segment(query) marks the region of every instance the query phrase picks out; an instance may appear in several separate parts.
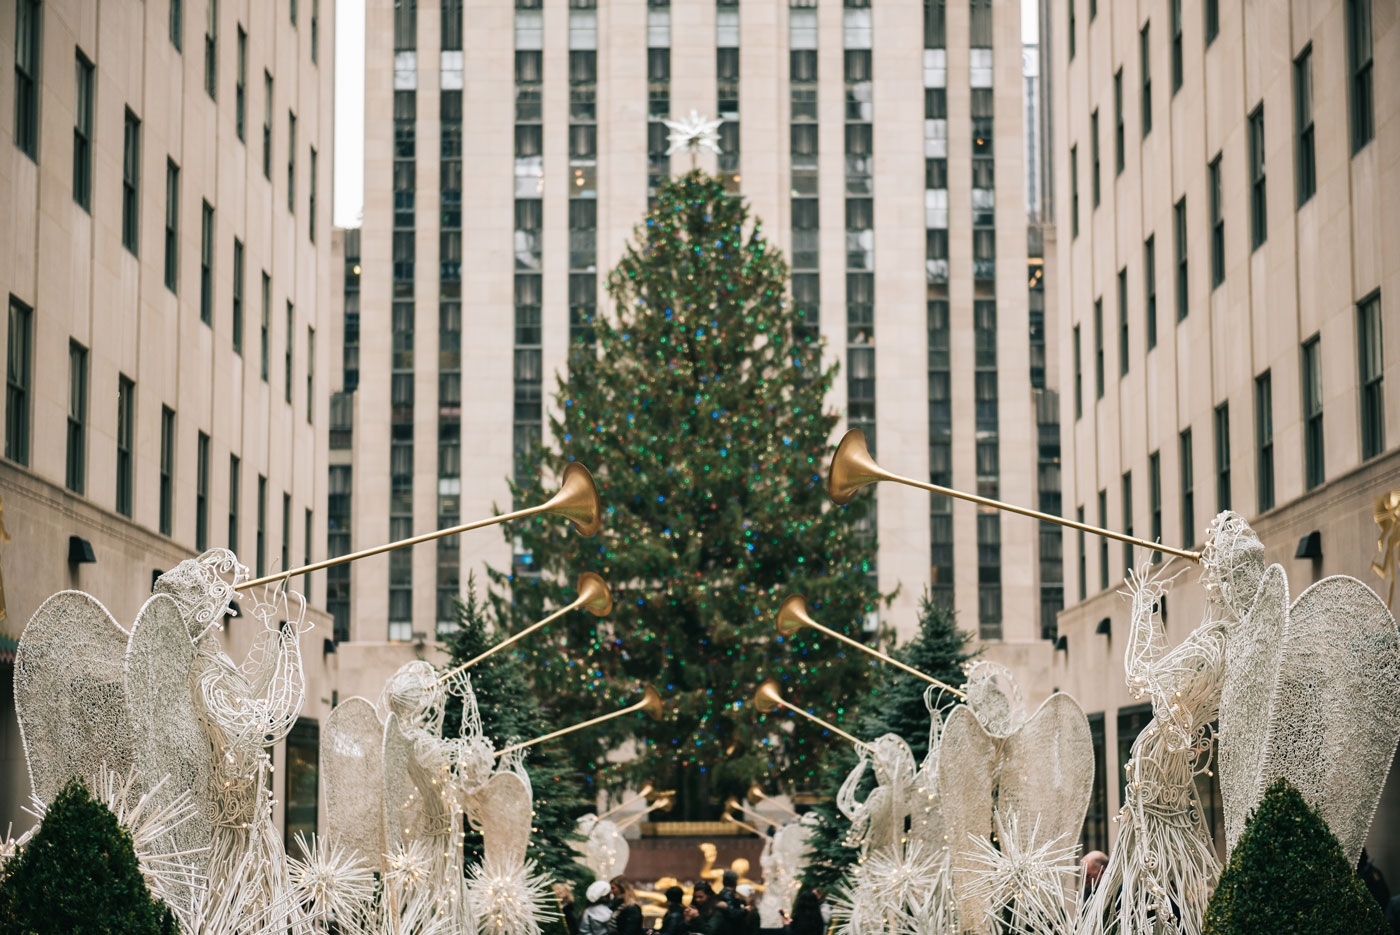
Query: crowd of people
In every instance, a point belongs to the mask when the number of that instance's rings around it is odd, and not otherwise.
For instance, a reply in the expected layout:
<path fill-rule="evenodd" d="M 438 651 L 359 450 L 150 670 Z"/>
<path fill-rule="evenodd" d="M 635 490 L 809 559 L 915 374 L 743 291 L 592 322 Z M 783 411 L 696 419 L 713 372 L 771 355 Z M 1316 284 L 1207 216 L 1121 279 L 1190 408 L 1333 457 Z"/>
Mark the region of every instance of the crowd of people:
<path fill-rule="evenodd" d="M 781 912 L 782 928 L 765 928 L 761 926 L 755 891 L 752 886 L 740 883 L 738 874 L 730 869 L 723 874 L 720 890 L 715 891 L 707 881 L 697 881 L 693 888 L 690 904 L 685 903 L 685 890 L 677 885 L 665 890 L 666 905 L 658 930 L 663 935 L 822 935 L 830 919 L 830 911 L 820 890 L 807 888 L 800 891 L 791 912 Z M 564 886 L 558 889 L 562 913 L 571 935 L 640 935 L 652 929 L 644 920 L 634 885 L 625 877 L 619 876 L 609 880 L 595 880 L 585 891 L 586 905 L 580 908 Z"/>

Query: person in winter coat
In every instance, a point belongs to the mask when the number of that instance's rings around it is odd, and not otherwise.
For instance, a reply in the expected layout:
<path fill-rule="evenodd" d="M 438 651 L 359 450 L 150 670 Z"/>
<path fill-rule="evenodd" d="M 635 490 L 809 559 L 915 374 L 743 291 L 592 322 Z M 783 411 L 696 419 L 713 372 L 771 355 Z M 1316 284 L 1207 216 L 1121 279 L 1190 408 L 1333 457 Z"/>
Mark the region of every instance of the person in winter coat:
<path fill-rule="evenodd" d="M 589 904 L 579 921 L 578 935 L 609 935 L 609 924 L 613 915 L 609 905 L 611 897 L 611 886 L 607 880 L 595 880 L 587 889 L 585 894 Z"/>
<path fill-rule="evenodd" d="M 800 892 L 795 902 L 792 916 L 788 918 L 784 912 L 785 929 L 786 935 L 822 935 L 826 927 L 821 910 L 821 897 L 815 889 L 807 888 Z"/>
<path fill-rule="evenodd" d="M 559 910 L 570 935 L 577 935 L 579 923 L 579 917 L 577 908 L 574 903 L 573 892 L 566 883 L 554 883 L 553 891 L 559 905 Z"/>
<path fill-rule="evenodd" d="M 693 935 L 718 935 L 723 918 L 716 910 L 716 901 L 714 893 L 704 881 L 696 882 L 692 895 L 691 911 L 688 915 L 688 926 L 687 931 Z"/>
<path fill-rule="evenodd" d="M 687 931 L 687 917 L 686 908 L 683 904 L 684 890 L 679 886 L 671 886 L 665 892 L 667 903 L 660 930 L 661 935 L 684 935 Z"/>
<path fill-rule="evenodd" d="M 617 876 L 610 881 L 611 905 L 613 916 L 610 932 L 614 935 L 643 935 L 642 908 L 638 905 L 633 884 L 624 876 Z"/>
<path fill-rule="evenodd" d="M 720 916 L 722 921 L 717 930 L 717 935 L 748 935 L 747 912 L 747 901 L 737 892 L 738 874 L 733 870 L 726 870 L 722 877 L 723 888 L 716 899 L 716 914 Z"/>

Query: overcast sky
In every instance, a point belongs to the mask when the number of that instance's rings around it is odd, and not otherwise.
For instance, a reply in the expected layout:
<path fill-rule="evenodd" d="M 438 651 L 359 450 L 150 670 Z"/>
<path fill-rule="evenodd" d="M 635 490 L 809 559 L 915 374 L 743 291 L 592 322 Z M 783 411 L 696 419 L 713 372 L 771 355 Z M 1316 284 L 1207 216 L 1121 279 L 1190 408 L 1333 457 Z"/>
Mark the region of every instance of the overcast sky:
<path fill-rule="evenodd" d="M 336 67 L 334 215 L 333 224 L 342 227 L 359 227 L 363 203 L 364 0 L 338 0 L 336 11 Z M 1034 43 L 1038 36 L 1037 0 L 1022 0 L 1023 42 Z"/>

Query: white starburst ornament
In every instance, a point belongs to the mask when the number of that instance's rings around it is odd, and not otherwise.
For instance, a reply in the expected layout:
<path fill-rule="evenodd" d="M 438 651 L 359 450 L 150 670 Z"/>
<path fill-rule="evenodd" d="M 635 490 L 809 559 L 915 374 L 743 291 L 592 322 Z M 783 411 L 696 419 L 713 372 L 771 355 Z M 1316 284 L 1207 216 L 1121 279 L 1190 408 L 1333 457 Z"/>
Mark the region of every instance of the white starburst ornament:
<path fill-rule="evenodd" d="M 693 108 L 688 116 L 679 120 L 663 120 L 664 125 L 671 131 L 668 137 L 669 146 L 666 154 L 669 156 L 682 151 L 687 151 L 694 155 L 702 149 L 708 149 L 717 154 L 721 152 L 718 143 L 719 138 L 718 129 L 722 122 L 720 119 L 710 120 L 702 116 Z"/>

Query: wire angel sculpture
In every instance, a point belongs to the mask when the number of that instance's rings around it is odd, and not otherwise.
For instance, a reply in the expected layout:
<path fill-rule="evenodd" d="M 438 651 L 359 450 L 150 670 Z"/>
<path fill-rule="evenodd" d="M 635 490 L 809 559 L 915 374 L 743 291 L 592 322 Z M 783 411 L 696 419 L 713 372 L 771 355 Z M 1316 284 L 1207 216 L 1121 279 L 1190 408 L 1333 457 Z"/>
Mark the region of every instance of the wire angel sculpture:
<path fill-rule="evenodd" d="M 617 823 L 607 818 L 601 818 L 592 812 L 580 817 L 577 822 L 577 831 L 582 840 L 570 843 L 579 852 L 575 860 L 588 869 L 595 879 L 609 879 L 624 873 L 630 856 L 630 847 Z"/>
<path fill-rule="evenodd" d="M 800 889 L 800 881 L 807 864 L 809 848 L 809 838 L 815 825 L 816 815 L 806 818 L 797 818 L 777 825 L 765 839 L 759 861 L 766 886 L 758 905 L 762 927 L 781 927 L 779 912 L 792 907 Z"/>

